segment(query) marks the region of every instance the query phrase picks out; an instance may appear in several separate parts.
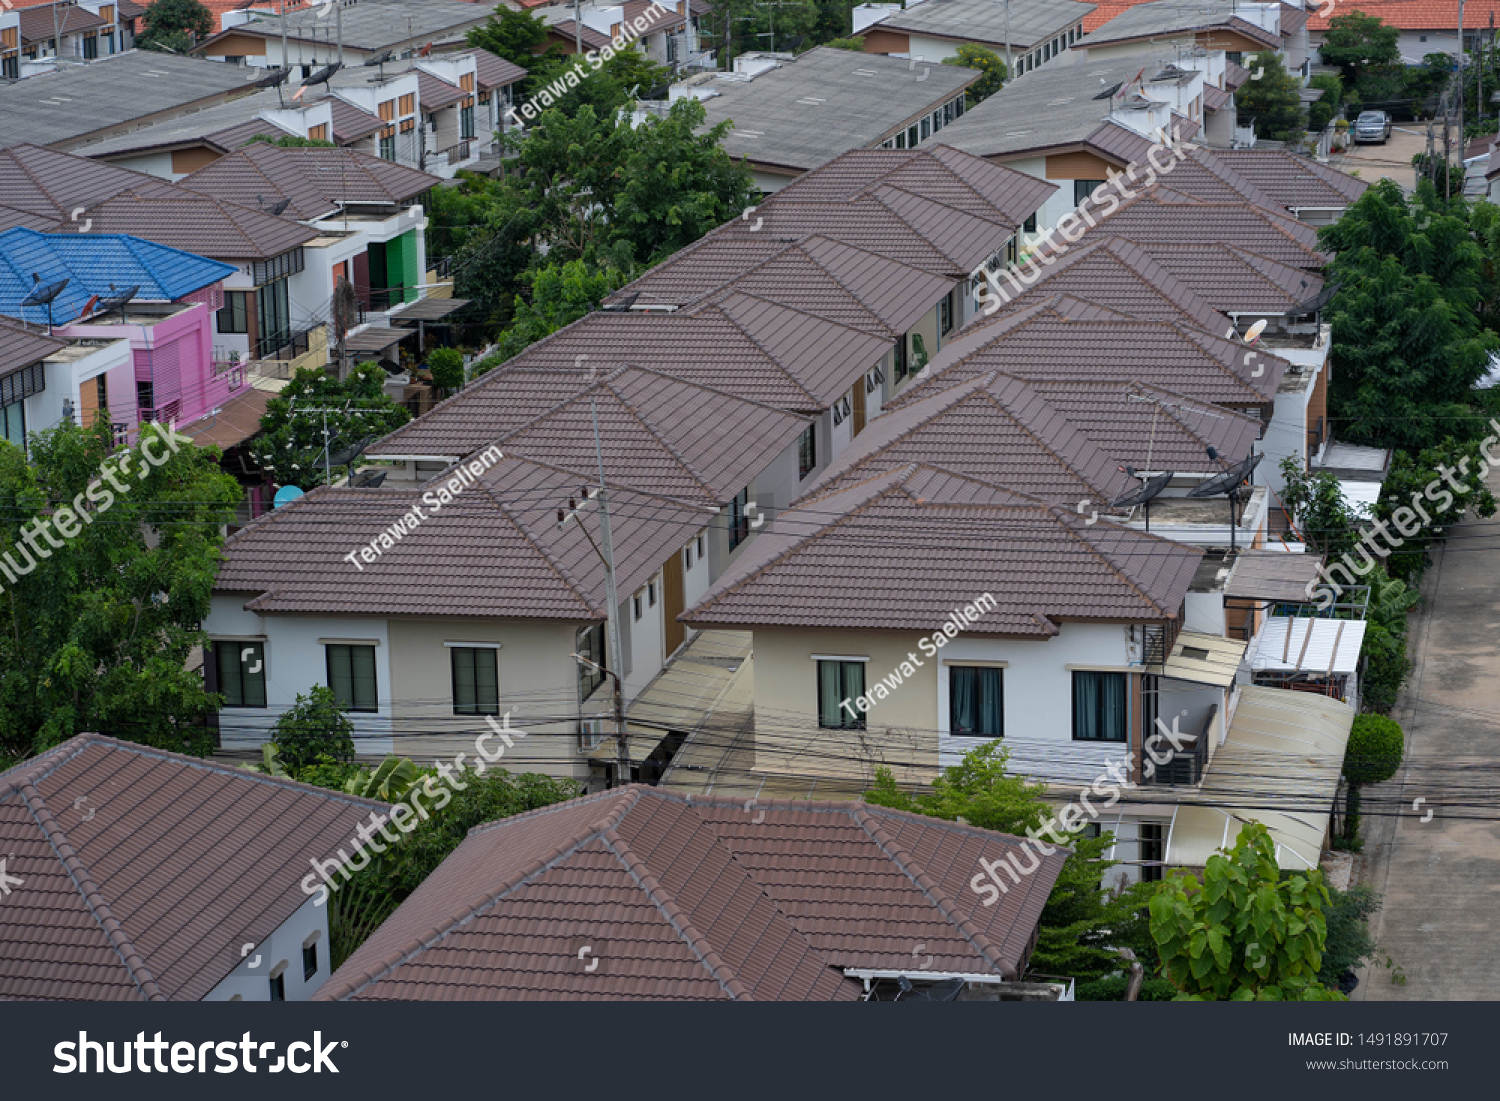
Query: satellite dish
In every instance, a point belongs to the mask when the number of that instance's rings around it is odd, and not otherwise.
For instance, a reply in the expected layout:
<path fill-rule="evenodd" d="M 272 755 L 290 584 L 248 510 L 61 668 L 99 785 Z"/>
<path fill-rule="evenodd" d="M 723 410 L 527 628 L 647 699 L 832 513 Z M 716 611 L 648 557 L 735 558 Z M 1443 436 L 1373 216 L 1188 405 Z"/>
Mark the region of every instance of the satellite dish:
<path fill-rule="evenodd" d="M 1166 472 L 1144 480 L 1141 485 L 1110 502 L 1110 508 L 1126 508 L 1146 504 L 1162 493 L 1175 475 L 1175 472 Z"/>
<path fill-rule="evenodd" d="M 784 49 L 788 52 L 794 52 L 798 46 L 800 46 L 806 35 L 799 34 L 788 38 L 784 43 Z"/>
<path fill-rule="evenodd" d="M 1245 335 L 1245 343 L 1255 343 L 1264 331 L 1268 323 L 1267 319 L 1261 319 L 1254 323 Z"/>
<path fill-rule="evenodd" d="M 1221 473 L 1206 480 L 1188 491 L 1187 496 L 1191 498 L 1205 498 L 1234 492 L 1253 471 L 1264 458 L 1264 454 L 1253 454 Z"/>
<path fill-rule="evenodd" d="M 281 68 L 271 71 L 268 75 L 253 82 L 249 87 L 258 88 L 269 88 L 281 85 L 290 77 L 290 68 Z"/>
<path fill-rule="evenodd" d="M 140 290 L 139 284 L 131 287 L 122 293 L 98 300 L 101 312 L 107 313 L 112 310 L 120 310 L 122 322 L 126 320 L 125 308 Z M 112 283 L 110 289 L 114 292 L 115 288 Z"/>
<path fill-rule="evenodd" d="M 329 467 L 347 466 L 365 450 L 373 440 L 373 437 L 364 437 L 349 446 L 332 453 L 329 459 Z"/>
<path fill-rule="evenodd" d="M 303 88 L 327 83 L 331 77 L 343 67 L 341 63 L 336 62 L 321 69 L 303 82 Z"/>
<path fill-rule="evenodd" d="M 603 306 L 603 310 L 607 312 L 628 312 L 639 297 L 639 292 L 633 292 L 617 302 Z"/>
<path fill-rule="evenodd" d="M 273 507 L 282 507 L 305 495 L 301 489 L 293 485 L 287 485 L 280 488 L 273 497 Z"/>
<path fill-rule="evenodd" d="M 291 202 L 290 198 L 285 198 L 268 208 L 264 206 L 265 201 L 262 195 L 256 195 L 257 205 L 263 209 L 267 213 L 273 216 L 282 214 L 289 206 Z"/>
<path fill-rule="evenodd" d="M 380 65 L 392 58 L 393 50 L 385 50 L 364 60 L 362 63 L 363 67 L 370 67 Z"/>
<path fill-rule="evenodd" d="M 350 486 L 356 488 L 379 488 L 387 476 L 388 472 L 384 470 L 365 470 L 356 475 Z"/>
<path fill-rule="evenodd" d="M 53 325 L 52 303 L 68 284 L 69 280 L 65 279 L 47 284 L 41 284 L 38 273 L 32 273 L 34 288 L 20 303 L 21 307 L 32 306 L 45 306 L 47 310 L 47 321 L 49 334 Z"/>

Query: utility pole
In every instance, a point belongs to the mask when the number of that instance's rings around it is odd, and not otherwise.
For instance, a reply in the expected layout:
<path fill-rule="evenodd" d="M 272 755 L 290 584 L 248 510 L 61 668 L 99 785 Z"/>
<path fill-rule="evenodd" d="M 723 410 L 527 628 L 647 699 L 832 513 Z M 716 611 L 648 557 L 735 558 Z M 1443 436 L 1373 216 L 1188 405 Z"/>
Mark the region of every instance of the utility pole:
<path fill-rule="evenodd" d="M 342 0 L 332 0 L 335 4 L 335 14 L 336 32 L 338 43 L 338 50 L 337 61 L 342 66 L 344 62 L 344 46 L 342 32 Z"/>
<path fill-rule="evenodd" d="M 579 58 L 583 56 L 581 37 L 581 25 L 580 0 L 574 0 L 575 43 L 575 55 Z"/>
<path fill-rule="evenodd" d="M 606 573 L 607 624 L 609 637 L 609 648 L 616 671 L 614 675 L 614 714 L 617 752 L 616 775 L 617 787 L 630 783 L 630 763 L 622 686 L 618 670 L 622 667 L 623 657 L 620 634 L 619 612 L 607 496 L 596 402 L 591 397 L 591 409 L 599 474 L 600 533 Z"/>
<path fill-rule="evenodd" d="M 1013 65 L 1010 25 L 1010 0 L 1004 0 L 1007 80 L 1013 80 L 1015 75 Z"/>
<path fill-rule="evenodd" d="M 289 68 L 288 29 L 286 18 L 285 0 L 281 0 L 280 9 L 280 19 L 282 34 L 282 44 L 281 67 L 284 71 Z"/>
<path fill-rule="evenodd" d="M 1465 55 L 1463 28 L 1464 0 L 1459 0 L 1458 9 L 1458 90 L 1459 94 L 1458 105 L 1458 129 L 1459 159 L 1462 167 L 1466 150 L 1466 140 L 1464 121 L 1466 93 L 1464 81 Z"/>

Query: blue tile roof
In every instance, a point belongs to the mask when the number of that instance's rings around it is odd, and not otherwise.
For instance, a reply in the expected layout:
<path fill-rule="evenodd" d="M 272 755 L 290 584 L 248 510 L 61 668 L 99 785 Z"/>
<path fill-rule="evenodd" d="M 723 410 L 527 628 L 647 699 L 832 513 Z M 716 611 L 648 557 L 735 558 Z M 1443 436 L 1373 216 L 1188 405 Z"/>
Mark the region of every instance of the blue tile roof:
<path fill-rule="evenodd" d="M 237 270 L 230 265 L 128 235 L 83 233 L 49 234 L 17 226 L 0 233 L 0 314 L 33 322 L 46 322 L 46 306 L 20 306 L 36 285 L 34 273 L 43 285 L 67 278 L 68 284 L 51 305 L 54 324 L 65 324 L 78 318 L 92 296 L 110 297 L 112 283 L 119 294 L 138 284 L 137 301 L 170 302 L 222 280 Z"/>

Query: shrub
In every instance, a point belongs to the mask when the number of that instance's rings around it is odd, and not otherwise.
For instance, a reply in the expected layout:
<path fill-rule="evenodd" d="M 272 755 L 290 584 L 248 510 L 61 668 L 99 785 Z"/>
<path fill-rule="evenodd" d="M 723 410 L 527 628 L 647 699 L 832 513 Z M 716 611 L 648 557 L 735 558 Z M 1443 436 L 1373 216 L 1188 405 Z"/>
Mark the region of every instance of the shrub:
<path fill-rule="evenodd" d="M 1380 907 L 1381 897 L 1367 887 L 1356 887 L 1346 891 L 1329 889 L 1330 902 L 1323 912 L 1328 928 L 1319 980 L 1329 986 L 1337 986 L 1342 976 L 1376 957 L 1378 948 L 1369 931 L 1368 918 Z"/>
<path fill-rule="evenodd" d="M 1100 979 L 1078 984 L 1075 989 L 1075 999 L 1079 1001 L 1123 1001 L 1128 985 L 1128 975 L 1112 975 Z M 1178 991 L 1167 980 L 1158 978 L 1145 978 L 1138 996 L 1138 1001 L 1172 1001 Z"/>
<path fill-rule="evenodd" d="M 307 696 L 297 695 L 295 704 L 280 716 L 271 731 L 271 740 L 279 748 L 281 761 L 290 774 L 297 776 L 311 768 L 325 763 L 324 757 L 333 762 L 351 762 L 354 756 L 353 723 L 340 707 L 331 688 L 315 684 Z"/>
<path fill-rule="evenodd" d="M 445 391 L 456 391 L 462 387 L 464 379 L 462 352 L 454 348 L 445 347 L 434 350 L 428 357 L 427 362 L 434 385 Z"/>
<path fill-rule="evenodd" d="M 1401 764 L 1404 744 L 1402 728 L 1393 720 L 1380 715 L 1362 714 L 1355 718 L 1347 745 L 1343 768 L 1344 776 L 1352 786 L 1357 787 L 1380 782 L 1391 778 Z"/>

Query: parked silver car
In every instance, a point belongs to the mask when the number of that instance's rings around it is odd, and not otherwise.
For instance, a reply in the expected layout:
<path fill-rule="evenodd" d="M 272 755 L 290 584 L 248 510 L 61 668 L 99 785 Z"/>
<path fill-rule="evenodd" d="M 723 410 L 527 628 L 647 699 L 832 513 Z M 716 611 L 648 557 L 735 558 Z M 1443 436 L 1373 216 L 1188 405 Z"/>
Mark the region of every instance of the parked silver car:
<path fill-rule="evenodd" d="M 1389 115 L 1382 111 L 1365 111 L 1358 116 L 1353 128 L 1355 143 L 1378 142 L 1384 144 L 1390 138 L 1392 131 L 1392 123 Z"/>

